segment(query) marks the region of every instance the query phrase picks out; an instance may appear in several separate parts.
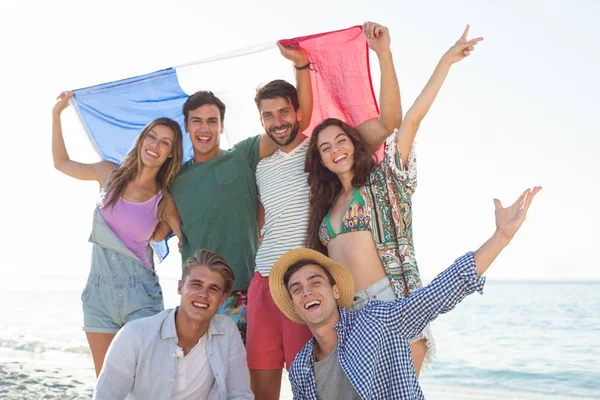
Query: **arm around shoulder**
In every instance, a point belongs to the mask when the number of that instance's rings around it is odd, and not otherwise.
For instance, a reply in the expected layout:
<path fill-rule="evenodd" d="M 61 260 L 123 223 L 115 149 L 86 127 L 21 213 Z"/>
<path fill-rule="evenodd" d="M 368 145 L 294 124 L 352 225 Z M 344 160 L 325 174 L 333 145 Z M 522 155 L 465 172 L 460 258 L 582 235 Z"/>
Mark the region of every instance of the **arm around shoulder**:
<path fill-rule="evenodd" d="M 162 200 L 166 202 L 164 214 L 159 217 L 159 222 L 151 238 L 154 241 L 161 241 L 167 238 L 172 231 L 181 242 L 182 233 L 180 227 L 180 216 L 177 209 L 176 204 L 173 198 L 169 193 L 165 193 Z"/>

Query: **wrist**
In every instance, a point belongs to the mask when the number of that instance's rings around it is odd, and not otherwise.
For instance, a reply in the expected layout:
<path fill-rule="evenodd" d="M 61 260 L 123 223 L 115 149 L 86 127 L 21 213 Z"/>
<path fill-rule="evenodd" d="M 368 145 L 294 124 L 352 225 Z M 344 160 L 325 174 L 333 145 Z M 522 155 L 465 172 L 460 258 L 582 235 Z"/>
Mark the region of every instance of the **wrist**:
<path fill-rule="evenodd" d="M 388 50 L 383 50 L 375 51 L 376 54 L 379 59 L 383 59 L 387 58 L 392 59 L 392 53 L 390 49 L 386 49 Z"/>
<path fill-rule="evenodd" d="M 447 54 L 444 54 L 440 60 L 438 64 L 439 67 L 447 69 L 451 69 L 450 68 L 454 62 L 453 62 Z"/>
<path fill-rule="evenodd" d="M 306 61 L 294 63 L 294 66 L 297 71 L 306 70 L 310 70 L 312 63 L 307 59 Z"/>
<path fill-rule="evenodd" d="M 509 237 L 505 234 L 497 229 L 496 230 L 490 240 L 496 245 L 502 248 L 506 247 L 510 242 L 512 238 L 512 237 L 513 236 Z"/>

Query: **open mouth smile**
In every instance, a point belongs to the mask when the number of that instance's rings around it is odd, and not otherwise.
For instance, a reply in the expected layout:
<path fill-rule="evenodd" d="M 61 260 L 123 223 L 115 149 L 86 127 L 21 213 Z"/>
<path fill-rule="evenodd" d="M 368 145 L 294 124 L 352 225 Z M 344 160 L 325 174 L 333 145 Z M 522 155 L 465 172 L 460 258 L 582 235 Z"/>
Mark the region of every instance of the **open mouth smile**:
<path fill-rule="evenodd" d="M 205 309 L 209 307 L 209 305 L 208 304 L 194 301 L 193 300 L 192 305 L 197 308 L 201 308 Z"/>

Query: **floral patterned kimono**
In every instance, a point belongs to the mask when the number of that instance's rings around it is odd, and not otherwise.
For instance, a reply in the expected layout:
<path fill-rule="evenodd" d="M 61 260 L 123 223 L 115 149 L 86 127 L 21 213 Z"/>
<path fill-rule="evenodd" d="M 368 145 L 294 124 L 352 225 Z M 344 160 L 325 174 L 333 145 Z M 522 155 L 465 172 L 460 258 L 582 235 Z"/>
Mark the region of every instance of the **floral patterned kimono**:
<path fill-rule="evenodd" d="M 411 148 L 406 165 L 402 165 L 396 142 L 397 128 L 392 135 L 386 140 L 384 157 L 373 169 L 370 175 L 371 185 L 366 185 L 360 188 L 360 193 L 365 202 L 370 213 L 371 232 L 383 265 L 393 288 L 398 297 L 407 297 L 421 287 L 422 285 L 414 250 L 412 231 L 412 211 L 411 198 L 417 186 L 416 157 L 413 147 Z M 430 363 L 435 351 L 435 346 L 429 325 L 416 339 L 425 339 L 427 347 L 425 362 Z"/>

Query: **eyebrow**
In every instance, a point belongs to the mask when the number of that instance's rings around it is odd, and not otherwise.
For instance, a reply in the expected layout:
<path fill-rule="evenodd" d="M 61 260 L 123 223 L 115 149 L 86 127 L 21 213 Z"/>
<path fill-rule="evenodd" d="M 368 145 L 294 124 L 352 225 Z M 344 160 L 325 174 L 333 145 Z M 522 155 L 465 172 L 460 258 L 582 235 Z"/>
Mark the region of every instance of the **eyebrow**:
<path fill-rule="evenodd" d="M 201 280 L 197 279 L 193 279 L 188 282 L 190 283 L 198 283 L 205 284 L 205 282 Z M 223 289 L 218 285 L 213 283 L 212 284 L 208 284 L 209 287 L 213 287 L 218 289 L 221 290 Z"/>
<path fill-rule="evenodd" d="M 338 134 L 334 137 L 334 141 L 340 136 L 345 136 L 346 134 L 342 132 Z M 319 146 L 320 149 L 323 145 L 330 144 L 329 142 L 325 142 L 320 145 Z"/>
<path fill-rule="evenodd" d="M 324 279 L 326 278 L 322 275 L 317 273 L 312 275 L 311 275 L 305 279 L 308 281 L 313 280 L 313 279 L 318 278 Z M 288 289 L 290 290 L 295 286 L 300 284 L 300 282 L 298 281 L 296 281 L 291 284 L 290 284 Z"/>

